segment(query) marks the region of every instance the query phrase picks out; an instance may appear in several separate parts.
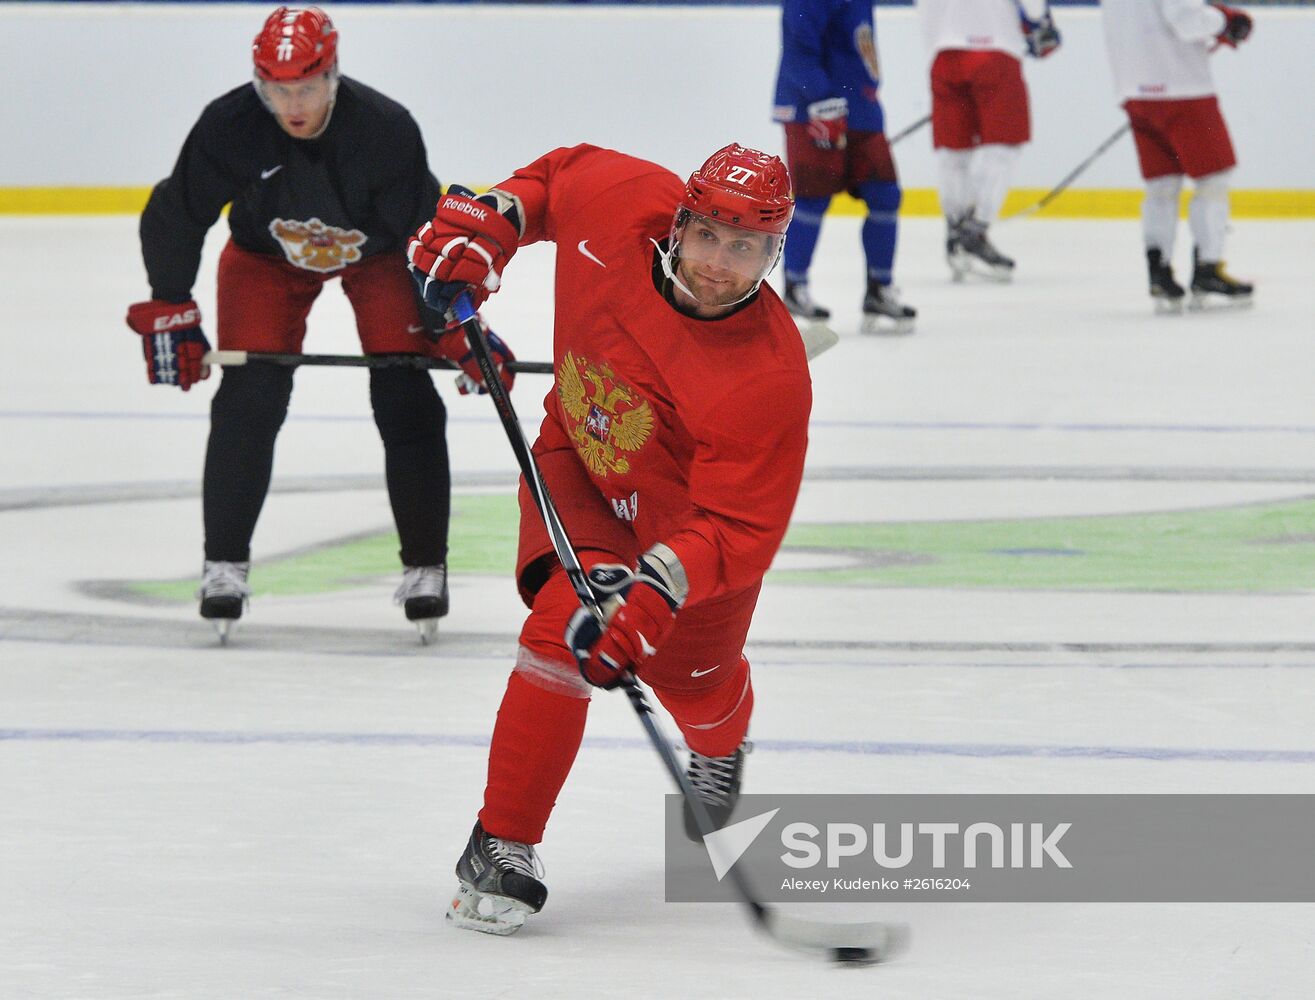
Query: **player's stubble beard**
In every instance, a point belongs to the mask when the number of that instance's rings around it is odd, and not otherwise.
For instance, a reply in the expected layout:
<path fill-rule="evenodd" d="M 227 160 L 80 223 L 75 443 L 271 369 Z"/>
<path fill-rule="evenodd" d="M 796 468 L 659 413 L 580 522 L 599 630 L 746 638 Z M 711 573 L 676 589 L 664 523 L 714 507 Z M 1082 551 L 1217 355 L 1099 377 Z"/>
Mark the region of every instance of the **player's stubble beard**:
<path fill-rule="evenodd" d="M 750 283 L 742 279 L 737 282 L 733 276 L 727 281 L 714 281 L 699 274 L 692 263 L 679 257 L 676 268 L 677 276 L 695 296 L 694 301 L 681 303 L 700 318 L 713 318 L 726 314 L 745 297 Z M 677 286 L 675 293 L 678 299 L 687 298 Z"/>

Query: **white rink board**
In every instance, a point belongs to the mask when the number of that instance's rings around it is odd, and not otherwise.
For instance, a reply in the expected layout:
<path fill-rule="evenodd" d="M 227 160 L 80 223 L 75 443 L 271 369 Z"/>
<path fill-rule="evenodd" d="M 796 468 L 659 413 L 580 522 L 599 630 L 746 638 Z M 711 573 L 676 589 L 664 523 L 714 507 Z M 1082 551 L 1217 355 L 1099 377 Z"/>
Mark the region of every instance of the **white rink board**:
<path fill-rule="evenodd" d="M 650 158 L 685 175 L 729 140 L 773 151 L 781 149 L 781 129 L 770 121 L 780 30 L 777 8 L 422 5 L 325 4 L 340 28 L 342 69 L 399 100 L 416 116 L 428 144 L 431 165 L 442 182 L 489 186 L 549 149 L 588 141 Z M 206 103 L 250 78 L 249 47 L 265 13 L 257 4 L 0 4 L 0 81 L 12 98 L 0 110 L 7 145 L 0 159 L 0 186 L 148 186 L 169 173 L 182 140 Z M 1315 102 L 1308 99 L 1315 38 L 1315 8 L 1253 8 L 1255 34 L 1239 51 L 1220 51 L 1212 63 L 1240 163 L 1233 182 L 1238 189 L 1310 189 L 1315 150 Z M 1125 120 L 1115 101 L 1097 10 L 1056 9 L 1065 46 L 1046 61 L 1024 60 L 1031 89 L 1034 135 L 1012 178 L 1015 186 L 1049 189 Z M 912 9 L 879 9 L 876 13 L 885 105 L 891 134 L 928 113 L 927 59 Z M 1120 143 L 1083 175 L 1081 185 L 1094 188 L 1137 188 L 1139 181 L 1131 142 Z M 933 188 L 937 178 L 925 129 L 896 150 L 902 181 L 907 188 Z"/>

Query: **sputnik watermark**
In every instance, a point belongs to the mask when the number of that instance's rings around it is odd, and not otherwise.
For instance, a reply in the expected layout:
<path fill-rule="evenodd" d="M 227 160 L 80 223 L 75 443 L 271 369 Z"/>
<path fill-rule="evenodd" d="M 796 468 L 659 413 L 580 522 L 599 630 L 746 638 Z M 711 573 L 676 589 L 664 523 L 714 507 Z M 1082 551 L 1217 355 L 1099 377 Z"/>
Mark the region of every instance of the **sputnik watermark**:
<path fill-rule="evenodd" d="M 697 843 L 684 836 L 681 797 L 671 796 L 667 808 L 667 898 L 672 901 L 728 899 L 725 877 L 735 865 L 767 901 L 849 900 L 1060 901 L 1315 901 L 1315 871 L 1304 835 L 1315 823 L 1315 795 L 1174 795 L 764 796 L 743 796 L 732 822 Z"/>

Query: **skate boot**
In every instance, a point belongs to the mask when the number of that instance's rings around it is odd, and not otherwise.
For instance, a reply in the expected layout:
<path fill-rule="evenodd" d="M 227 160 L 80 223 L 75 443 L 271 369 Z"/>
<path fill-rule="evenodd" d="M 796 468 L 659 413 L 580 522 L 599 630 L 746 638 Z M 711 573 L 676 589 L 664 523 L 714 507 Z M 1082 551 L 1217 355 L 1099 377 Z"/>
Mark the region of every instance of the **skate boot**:
<path fill-rule="evenodd" d="M 1174 279 L 1170 263 L 1163 258 L 1162 251 L 1156 247 L 1146 251 L 1149 277 L 1149 291 L 1155 303 L 1155 311 L 1162 314 L 1179 313 L 1183 310 L 1185 291 Z"/>
<path fill-rule="evenodd" d="M 862 306 L 863 318 L 860 330 L 864 334 L 905 334 L 913 332 L 916 315 L 915 309 L 902 303 L 898 297 L 898 290 L 890 285 L 883 285 L 874 280 L 869 280 L 867 292 Z"/>
<path fill-rule="evenodd" d="M 962 219 L 952 219 L 947 217 L 946 260 L 952 274 L 952 280 L 956 282 L 962 281 L 970 269 L 968 258 L 962 244 Z"/>
<path fill-rule="evenodd" d="M 970 273 L 996 282 L 1007 283 L 1012 280 L 1015 265 L 1015 261 L 1001 253 L 987 238 L 988 225 L 970 216 L 960 226 L 959 244 L 961 251 L 961 257 L 958 263 L 962 270 L 956 270 L 955 280 L 961 280 Z M 951 267 L 956 268 L 953 261 Z"/>
<path fill-rule="evenodd" d="M 825 322 L 831 315 L 829 310 L 812 302 L 806 282 L 786 279 L 783 301 L 796 321 L 805 349 L 807 358 L 811 360 L 838 343 L 840 337 Z"/>
<path fill-rule="evenodd" d="M 407 619 L 415 623 L 419 631 L 422 644 L 428 644 L 436 639 L 438 628 L 438 620 L 449 613 L 449 599 L 446 566 L 441 564 L 435 566 L 405 567 L 403 581 L 394 594 L 394 603 L 403 606 Z"/>
<path fill-rule="evenodd" d="M 831 314 L 829 310 L 813 302 L 806 281 L 793 281 L 787 278 L 785 282 L 785 290 L 782 298 L 790 313 L 798 319 L 807 320 L 828 320 Z"/>
<path fill-rule="evenodd" d="M 1240 308 L 1252 305 L 1253 284 L 1237 281 L 1225 272 L 1221 261 L 1202 262 L 1194 254 L 1195 264 L 1191 287 L 1191 299 L 1188 308 L 1194 310 L 1203 310 L 1217 308 Z"/>
<path fill-rule="evenodd" d="M 707 810 L 716 830 L 724 826 L 732 814 L 740 794 L 744 758 L 752 749 L 752 743 L 746 739 L 733 754 L 725 757 L 709 757 L 691 750 L 686 772 L 690 785 Z M 701 842 L 703 838 L 692 809 L 686 803 L 683 807 L 685 833 L 693 842 Z"/>
<path fill-rule="evenodd" d="M 513 934 L 522 927 L 529 914 L 540 912 L 547 896 L 547 889 L 539 879 L 543 868 L 533 846 L 490 836 L 477 821 L 467 846 L 456 867 L 459 886 L 446 918 L 458 927 L 501 936 Z"/>
<path fill-rule="evenodd" d="M 199 614 L 216 628 L 221 644 L 225 644 L 231 627 L 242 615 L 251 592 L 247 582 L 250 562 L 206 561 L 203 566 L 203 577 L 196 595 L 200 600 Z"/>

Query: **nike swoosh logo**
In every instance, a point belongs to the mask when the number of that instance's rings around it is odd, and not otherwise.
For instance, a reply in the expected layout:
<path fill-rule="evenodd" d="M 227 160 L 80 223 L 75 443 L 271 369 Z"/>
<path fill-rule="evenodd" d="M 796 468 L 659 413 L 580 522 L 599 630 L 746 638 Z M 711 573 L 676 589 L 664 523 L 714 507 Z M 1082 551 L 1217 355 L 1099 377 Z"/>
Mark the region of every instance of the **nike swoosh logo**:
<path fill-rule="evenodd" d="M 706 669 L 691 671 L 690 677 L 694 678 L 698 678 L 711 673 L 719 668 L 721 664 L 718 664 Z"/>
<path fill-rule="evenodd" d="M 650 657 L 656 653 L 656 648 L 653 646 L 642 632 L 636 631 L 636 635 L 639 640 L 642 654 L 645 657 Z"/>
<path fill-rule="evenodd" d="M 419 325 L 408 325 L 407 330 L 408 333 L 420 333 L 424 331 L 423 323 Z"/>
<path fill-rule="evenodd" d="M 581 240 L 577 247 L 578 251 L 584 256 L 597 264 L 601 267 L 606 268 L 605 264 L 587 249 L 586 245 L 588 240 Z"/>
<path fill-rule="evenodd" d="M 260 176 L 262 181 L 268 179 L 284 167 L 282 165 L 278 165 L 274 167 L 264 170 L 262 170 Z"/>

